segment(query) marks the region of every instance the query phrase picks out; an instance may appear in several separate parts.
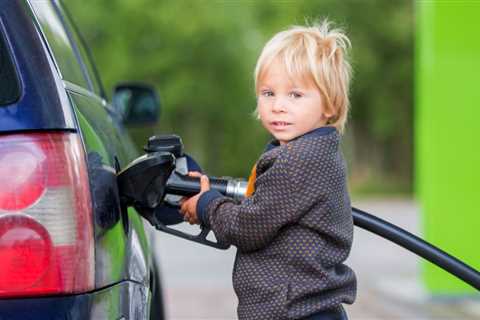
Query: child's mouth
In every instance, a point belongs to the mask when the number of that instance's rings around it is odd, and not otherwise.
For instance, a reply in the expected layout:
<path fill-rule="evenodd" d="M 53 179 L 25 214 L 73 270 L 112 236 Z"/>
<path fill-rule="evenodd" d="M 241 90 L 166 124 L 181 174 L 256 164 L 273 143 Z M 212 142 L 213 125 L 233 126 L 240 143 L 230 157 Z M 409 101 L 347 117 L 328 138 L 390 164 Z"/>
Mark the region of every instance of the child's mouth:
<path fill-rule="evenodd" d="M 287 126 L 291 125 L 291 123 L 280 121 L 274 121 L 270 123 L 272 124 L 272 126 L 276 128 L 283 128 Z"/>

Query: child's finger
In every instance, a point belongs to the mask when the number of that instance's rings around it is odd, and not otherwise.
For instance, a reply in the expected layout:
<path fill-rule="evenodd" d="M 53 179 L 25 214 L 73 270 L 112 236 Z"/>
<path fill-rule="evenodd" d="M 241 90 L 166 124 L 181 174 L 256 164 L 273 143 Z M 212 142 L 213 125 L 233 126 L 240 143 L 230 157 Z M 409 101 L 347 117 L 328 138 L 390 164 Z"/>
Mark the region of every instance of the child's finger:
<path fill-rule="evenodd" d="M 188 175 L 192 177 L 201 177 L 202 174 L 200 172 L 194 171 L 190 171 L 192 172 L 188 172 Z"/>
<path fill-rule="evenodd" d="M 181 204 L 180 209 L 181 210 L 179 210 L 181 214 L 185 216 L 187 213 L 187 202 L 185 201 L 184 200 Z"/>
<path fill-rule="evenodd" d="M 200 188 L 201 188 L 200 192 L 205 192 L 209 190 L 210 190 L 210 186 L 208 176 L 204 175 L 202 175 L 200 179 Z"/>

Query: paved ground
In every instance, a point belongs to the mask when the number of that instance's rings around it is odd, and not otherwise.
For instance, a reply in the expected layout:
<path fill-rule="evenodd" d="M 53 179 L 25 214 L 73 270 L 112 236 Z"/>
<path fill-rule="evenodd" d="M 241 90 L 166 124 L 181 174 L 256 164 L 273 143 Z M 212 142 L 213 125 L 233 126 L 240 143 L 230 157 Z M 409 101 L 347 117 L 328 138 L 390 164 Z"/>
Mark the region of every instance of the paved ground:
<path fill-rule="evenodd" d="M 348 263 L 356 271 L 358 279 L 358 295 L 356 303 L 351 306 L 346 306 L 350 319 L 376 320 L 383 319 L 409 319 L 422 320 L 445 319 L 480 319 L 480 296 L 452 300 L 444 299 L 440 301 L 427 297 L 418 279 L 419 273 L 419 260 L 414 255 L 399 247 L 356 227 L 354 245 Z M 231 273 L 235 251 L 231 249 L 222 251 L 200 245 L 162 233 L 157 233 L 156 241 L 162 273 L 166 298 L 168 319 L 173 320 L 236 319 L 235 309 L 237 302 L 231 284 Z M 372 213 L 418 235 L 418 209 L 414 202 L 409 200 L 370 200 L 368 201 L 353 201 L 354 206 Z M 194 233 L 198 230 L 186 225 L 181 228 Z"/>

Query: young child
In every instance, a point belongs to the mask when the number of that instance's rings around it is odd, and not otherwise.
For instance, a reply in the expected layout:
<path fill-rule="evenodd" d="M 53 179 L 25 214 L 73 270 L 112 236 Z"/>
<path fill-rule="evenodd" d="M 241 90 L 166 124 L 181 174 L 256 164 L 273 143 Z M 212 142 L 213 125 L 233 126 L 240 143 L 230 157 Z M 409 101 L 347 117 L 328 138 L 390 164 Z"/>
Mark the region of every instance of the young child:
<path fill-rule="evenodd" d="M 350 42 L 342 31 L 331 29 L 328 21 L 319 25 L 308 27 L 295 26 L 277 34 L 266 44 L 257 62 L 255 73 L 258 118 L 275 139 L 261 156 L 252 173 L 253 193 L 240 203 L 209 189 L 208 177 L 201 176 L 201 193 L 182 202 L 181 212 L 189 223 L 200 223 L 213 231 L 218 241 L 236 246 L 237 252 L 233 273 L 233 285 L 239 301 L 238 319 L 348 319 L 341 303 L 353 303 L 356 293 L 356 279 L 353 271 L 343 263 L 349 254 L 353 237 L 353 223 L 346 181 L 345 163 L 338 143 L 346 121 L 349 102 L 348 93 L 351 70 L 344 54 Z M 197 172 L 191 176 L 200 176 Z"/>

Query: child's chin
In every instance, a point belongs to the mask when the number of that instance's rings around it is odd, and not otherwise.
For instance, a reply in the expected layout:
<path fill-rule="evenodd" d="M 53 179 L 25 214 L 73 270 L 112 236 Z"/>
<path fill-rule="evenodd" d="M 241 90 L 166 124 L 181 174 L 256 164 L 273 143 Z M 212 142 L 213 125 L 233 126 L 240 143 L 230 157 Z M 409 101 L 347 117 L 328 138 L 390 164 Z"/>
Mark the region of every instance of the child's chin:
<path fill-rule="evenodd" d="M 291 134 L 283 133 L 278 133 L 274 134 L 275 139 L 281 142 L 287 143 L 288 142 L 295 138 L 296 136 Z"/>

